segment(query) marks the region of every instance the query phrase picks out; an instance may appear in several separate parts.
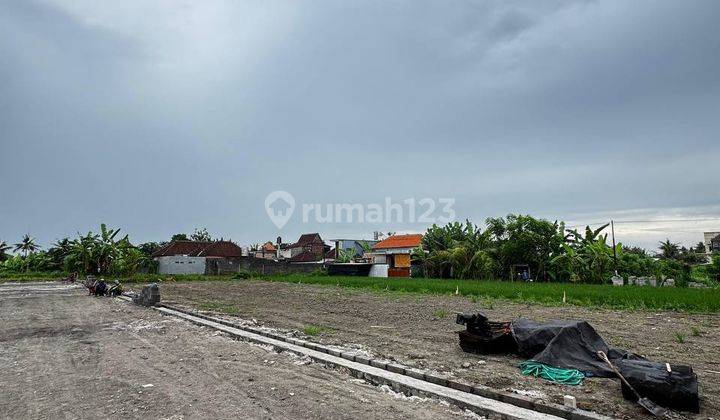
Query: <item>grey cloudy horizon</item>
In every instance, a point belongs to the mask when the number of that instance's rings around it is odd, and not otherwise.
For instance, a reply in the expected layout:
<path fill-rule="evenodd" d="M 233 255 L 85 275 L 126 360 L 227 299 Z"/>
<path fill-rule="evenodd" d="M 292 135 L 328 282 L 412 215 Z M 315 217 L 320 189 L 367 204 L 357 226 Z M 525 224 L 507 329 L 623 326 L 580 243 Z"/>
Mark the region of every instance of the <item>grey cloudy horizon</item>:
<path fill-rule="evenodd" d="M 611 219 L 642 222 L 617 225 L 620 241 L 650 248 L 666 237 L 690 245 L 700 241 L 704 230 L 720 230 L 720 191 L 717 172 L 720 160 L 720 31 L 717 27 L 720 1 L 396 1 L 392 2 L 174 1 L 125 1 L 121 2 L 12 0 L 0 3 L 0 196 L 0 239 L 15 243 L 27 232 L 44 244 L 106 224 L 123 229 L 136 242 L 167 240 L 173 234 L 204 226 L 216 237 L 230 238 L 244 245 L 281 237 L 291 241 L 304 232 L 320 232 L 325 239 L 341 236 L 371 237 L 373 231 L 422 231 L 426 226 L 415 224 L 374 225 L 301 223 L 297 216 L 279 231 L 267 217 L 263 201 L 271 191 L 288 190 L 299 203 L 377 203 L 392 199 L 454 197 L 457 217 L 481 224 L 484 219 L 518 212 L 579 225 Z"/>

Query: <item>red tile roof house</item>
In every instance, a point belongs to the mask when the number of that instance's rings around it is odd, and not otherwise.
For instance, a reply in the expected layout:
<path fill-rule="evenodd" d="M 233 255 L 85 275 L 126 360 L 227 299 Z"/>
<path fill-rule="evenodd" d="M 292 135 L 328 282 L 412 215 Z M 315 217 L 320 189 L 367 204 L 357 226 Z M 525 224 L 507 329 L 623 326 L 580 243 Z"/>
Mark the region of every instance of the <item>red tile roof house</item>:
<path fill-rule="evenodd" d="M 411 273 L 411 254 L 413 250 L 421 245 L 423 234 L 408 234 L 406 235 L 394 235 L 374 245 L 372 249 L 373 262 L 375 265 L 371 271 L 370 275 L 380 277 L 410 277 Z M 385 268 L 387 268 L 387 274 L 385 274 Z"/>
<path fill-rule="evenodd" d="M 214 241 L 210 242 L 194 241 L 173 241 L 162 247 L 152 254 L 153 259 L 158 262 L 158 274 L 219 274 L 223 272 L 237 272 L 242 254 L 242 249 L 236 244 L 230 241 Z"/>
<path fill-rule="evenodd" d="M 289 262 L 294 263 L 308 263 L 323 262 L 325 254 L 330 248 L 330 247 L 326 245 L 318 233 L 302 234 L 297 242 L 289 246 L 290 255 Z"/>
<path fill-rule="evenodd" d="M 254 252 L 254 258 L 261 258 L 273 260 L 277 259 L 278 255 L 277 248 L 272 242 L 268 241 L 260 247 L 260 249 Z"/>

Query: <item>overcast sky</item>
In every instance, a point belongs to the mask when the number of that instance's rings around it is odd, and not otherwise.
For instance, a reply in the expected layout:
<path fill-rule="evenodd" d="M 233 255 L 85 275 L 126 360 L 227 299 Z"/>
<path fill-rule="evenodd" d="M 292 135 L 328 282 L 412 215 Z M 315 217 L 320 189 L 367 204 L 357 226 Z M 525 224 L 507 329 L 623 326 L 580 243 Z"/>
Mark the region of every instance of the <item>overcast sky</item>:
<path fill-rule="evenodd" d="M 246 244 L 282 237 L 291 241 L 303 232 L 319 231 L 326 239 L 337 236 L 371 237 L 373 230 L 424 231 L 424 224 L 303 224 L 299 212 L 279 231 L 266 215 L 264 199 L 273 190 L 289 191 L 298 203 L 381 203 L 386 199 L 454 197 L 457 218 L 482 222 L 486 217 L 518 212 L 580 224 L 614 219 L 634 222 L 617 225 L 620 241 L 651 247 L 666 237 L 691 244 L 701 240 L 703 230 L 720 230 L 720 2 L 716 1 L 309 1 L 5 1 L 0 6 L 0 239 L 15 243 L 27 232 L 44 244 L 107 223 L 129 233 L 133 242 L 166 240 L 174 233 L 205 227 L 214 235 Z"/>

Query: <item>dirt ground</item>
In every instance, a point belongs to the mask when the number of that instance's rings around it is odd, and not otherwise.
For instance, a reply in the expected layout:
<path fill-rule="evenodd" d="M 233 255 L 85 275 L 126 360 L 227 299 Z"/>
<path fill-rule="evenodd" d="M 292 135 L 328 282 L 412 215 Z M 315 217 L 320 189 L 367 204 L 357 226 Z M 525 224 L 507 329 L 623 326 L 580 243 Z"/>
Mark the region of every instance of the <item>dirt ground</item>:
<path fill-rule="evenodd" d="M 214 418 L 428 418 L 460 418 L 475 416 L 437 401 L 403 396 L 287 353 L 276 353 L 270 349 L 234 340 L 218 332 L 196 326 L 116 299 L 88 297 L 80 290 L 55 289 L 35 291 L 28 285 L 24 289 L 0 286 L 0 419 L 52 418 L 146 418 L 169 419 Z"/>
<path fill-rule="evenodd" d="M 434 370 L 499 389 L 538 396 L 546 400 L 561 403 L 563 395 L 576 395 L 579 407 L 626 419 L 646 417 L 642 410 L 621 397 L 619 381 L 591 378 L 578 387 L 562 386 L 538 379 L 522 376 L 517 366 L 522 360 L 512 356 L 486 356 L 467 354 L 460 350 L 456 333 L 463 328 L 454 323 L 454 313 L 482 311 L 495 320 L 511 320 L 521 316 L 537 320 L 562 319 L 581 319 L 589 321 L 611 346 L 628 349 L 652 360 L 692 365 L 699 377 L 701 400 L 701 414 L 680 413 L 687 418 L 720 418 L 720 315 L 646 311 L 625 311 L 572 307 L 549 307 L 495 300 L 474 302 L 461 296 L 436 296 L 389 293 L 374 293 L 344 288 L 288 283 L 252 281 L 204 282 L 165 284 L 160 287 L 163 301 L 201 309 L 209 309 L 225 304 L 224 312 L 246 319 L 256 319 L 259 324 L 275 328 L 300 330 L 311 325 L 329 329 L 310 339 L 324 343 L 362 348 L 375 356 L 395 360 L 407 365 Z M 678 339 L 677 334 L 683 335 L 683 343 Z"/>

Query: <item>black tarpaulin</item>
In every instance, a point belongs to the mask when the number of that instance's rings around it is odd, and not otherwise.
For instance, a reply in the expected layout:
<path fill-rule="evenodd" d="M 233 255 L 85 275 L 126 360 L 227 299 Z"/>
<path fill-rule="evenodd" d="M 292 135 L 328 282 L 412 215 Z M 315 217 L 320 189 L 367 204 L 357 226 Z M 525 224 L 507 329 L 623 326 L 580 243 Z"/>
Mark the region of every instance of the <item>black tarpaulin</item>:
<path fill-rule="evenodd" d="M 611 349 L 591 325 L 585 321 L 553 321 L 546 323 L 539 323 L 521 318 L 511 323 L 512 331 L 517 342 L 520 354 L 537 362 L 556 367 L 567 369 L 576 369 L 582 372 L 587 376 L 611 377 L 615 375 L 606 363 L 597 357 L 597 351 L 604 351 L 612 362 L 623 359 L 642 359 L 641 357 L 619 349 Z"/>
<path fill-rule="evenodd" d="M 558 368 L 579 370 L 587 376 L 612 377 L 616 376 L 610 367 L 596 355 L 598 351 L 603 351 L 626 379 L 640 394 L 664 406 L 698 412 L 699 402 L 697 377 L 690 366 L 678 365 L 670 365 L 648 361 L 642 357 L 621 349 L 610 348 L 603 339 L 587 321 L 551 321 L 544 324 L 521 318 L 511 323 L 511 331 L 516 341 L 519 354 L 536 362 Z M 623 385 L 623 395 L 628 399 L 634 399 L 634 394 Z"/>

